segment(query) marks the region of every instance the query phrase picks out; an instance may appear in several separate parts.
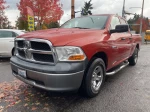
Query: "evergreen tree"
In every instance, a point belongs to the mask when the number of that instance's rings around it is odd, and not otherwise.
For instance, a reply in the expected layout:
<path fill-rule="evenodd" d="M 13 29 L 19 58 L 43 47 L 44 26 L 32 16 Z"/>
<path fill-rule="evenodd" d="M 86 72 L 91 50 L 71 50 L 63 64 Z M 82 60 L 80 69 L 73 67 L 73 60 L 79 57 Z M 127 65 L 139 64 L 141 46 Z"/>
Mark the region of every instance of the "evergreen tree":
<path fill-rule="evenodd" d="M 91 2 L 93 0 L 88 1 L 90 2 L 85 2 L 84 7 L 82 9 L 81 15 L 92 15 L 92 11 L 90 11 L 94 8 L 92 7 L 93 3 L 92 5 Z"/>

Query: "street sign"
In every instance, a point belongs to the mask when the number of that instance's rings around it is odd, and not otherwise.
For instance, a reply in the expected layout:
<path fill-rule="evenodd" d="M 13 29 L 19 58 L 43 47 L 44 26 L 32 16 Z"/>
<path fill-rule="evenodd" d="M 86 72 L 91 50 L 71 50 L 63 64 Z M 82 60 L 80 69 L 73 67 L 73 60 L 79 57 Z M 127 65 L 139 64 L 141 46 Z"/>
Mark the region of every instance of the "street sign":
<path fill-rule="evenodd" d="M 33 10 L 29 7 L 27 5 L 27 10 L 28 24 L 28 30 L 30 31 L 34 31 L 35 30 L 34 25 L 34 15 Z"/>
<path fill-rule="evenodd" d="M 34 16 L 29 16 L 28 14 L 28 27 L 29 31 L 34 31 Z"/>

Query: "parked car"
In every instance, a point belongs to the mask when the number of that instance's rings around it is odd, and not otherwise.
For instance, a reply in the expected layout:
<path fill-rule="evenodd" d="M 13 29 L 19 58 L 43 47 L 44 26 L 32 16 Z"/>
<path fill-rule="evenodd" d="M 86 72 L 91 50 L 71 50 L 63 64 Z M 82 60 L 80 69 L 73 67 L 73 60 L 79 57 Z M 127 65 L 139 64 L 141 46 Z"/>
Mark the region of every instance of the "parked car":
<path fill-rule="evenodd" d="M 145 41 L 147 45 L 147 41 L 150 41 L 150 30 L 146 30 L 145 35 Z"/>
<path fill-rule="evenodd" d="M 11 57 L 14 53 L 14 39 L 18 36 L 25 33 L 26 32 L 21 30 L 7 29 L 0 29 L 0 57 Z"/>
<path fill-rule="evenodd" d="M 15 41 L 15 55 L 11 58 L 11 62 L 12 72 L 14 76 L 28 84 L 32 85 L 39 88 L 52 91 L 73 91 L 78 90 L 85 94 L 89 97 L 95 97 L 100 91 L 103 84 L 105 80 L 105 75 L 113 75 L 128 65 L 134 66 L 137 62 L 138 58 L 138 53 L 140 49 L 141 39 L 141 35 L 131 35 L 129 27 L 125 19 L 119 16 L 115 15 L 107 14 L 102 15 L 98 15 L 86 16 L 70 20 L 57 29 L 53 29 L 28 33 L 18 37 Z"/>

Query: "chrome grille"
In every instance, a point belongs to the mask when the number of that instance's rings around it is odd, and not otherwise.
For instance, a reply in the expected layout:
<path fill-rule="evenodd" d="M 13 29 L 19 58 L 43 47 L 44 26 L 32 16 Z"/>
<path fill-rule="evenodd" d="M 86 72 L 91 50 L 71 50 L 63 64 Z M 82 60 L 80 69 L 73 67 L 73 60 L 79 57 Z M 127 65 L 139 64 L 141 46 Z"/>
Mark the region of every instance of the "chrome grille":
<path fill-rule="evenodd" d="M 24 58 L 25 58 L 25 52 L 23 50 L 19 50 L 18 48 L 18 55 L 19 55 Z"/>
<path fill-rule="evenodd" d="M 29 40 L 21 39 L 16 39 L 15 41 L 16 55 L 17 57 L 22 59 L 25 60 L 37 63 L 48 64 L 54 64 L 56 62 L 55 57 L 55 55 L 51 42 L 47 40 L 39 39 L 33 39 Z"/>
<path fill-rule="evenodd" d="M 31 48 L 37 50 L 51 51 L 51 50 L 50 46 L 46 43 L 41 42 L 37 42 L 31 41 Z"/>
<path fill-rule="evenodd" d="M 22 40 L 21 40 L 17 41 L 17 43 L 18 47 L 23 48 L 24 46 L 24 41 Z"/>
<path fill-rule="evenodd" d="M 33 58 L 36 60 L 44 62 L 54 62 L 53 58 L 51 54 L 43 54 L 33 53 Z"/>

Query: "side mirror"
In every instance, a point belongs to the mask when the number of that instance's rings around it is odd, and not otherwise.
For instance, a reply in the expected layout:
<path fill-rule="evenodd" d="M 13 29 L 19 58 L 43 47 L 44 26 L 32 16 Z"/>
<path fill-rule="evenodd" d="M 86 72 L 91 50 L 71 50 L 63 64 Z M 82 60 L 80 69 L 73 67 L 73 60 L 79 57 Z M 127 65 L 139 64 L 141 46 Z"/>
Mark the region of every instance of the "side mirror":
<path fill-rule="evenodd" d="M 129 31 L 129 26 L 127 25 L 117 25 L 115 28 L 115 29 L 110 30 L 110 33 L 114 33 L 127 32 Z"/>

